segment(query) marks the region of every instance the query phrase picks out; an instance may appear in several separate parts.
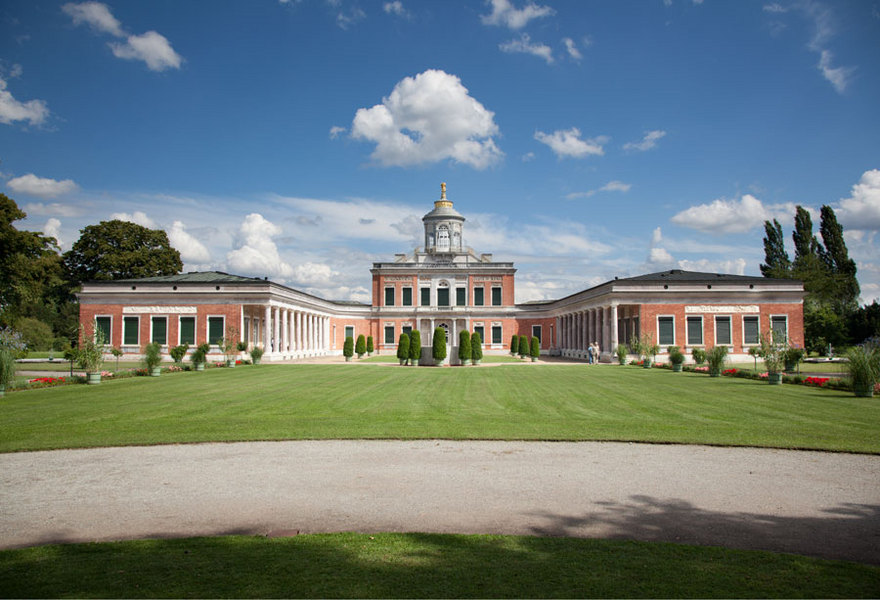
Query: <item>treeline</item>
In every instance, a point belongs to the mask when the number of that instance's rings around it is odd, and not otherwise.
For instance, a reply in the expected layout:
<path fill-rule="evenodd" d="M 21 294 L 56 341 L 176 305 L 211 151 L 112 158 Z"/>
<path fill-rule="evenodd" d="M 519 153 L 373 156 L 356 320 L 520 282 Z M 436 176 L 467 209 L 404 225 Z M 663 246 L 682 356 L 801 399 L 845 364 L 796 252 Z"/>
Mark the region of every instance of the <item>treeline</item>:
<path fill-rule="evenodd" d="M 27 216 L 12 199 L 0 193 L 0 328 L 17 330 L 30 350 L 61 350 L 75 341 L 78 336 L 79 306 L 74 295 L 84 281 L 111 280 L 179 273 L 184 268 L 178 251 L 172 248 L 164 231 L 149 229 L 133 223 L 115 220 L 87 226 L 81 232 L 81 236 L 68 252 L 62 254 L 55 238 L 36 232 L 18 230 L 12 224 Z"/>
<path fill-rule="evenodd" d="M 821 243 L 813 232 L 813 223 L 809 212 L 801 206 L 796 207 L 792 237 L 794 244 L 794 260 L 789 258 L 781 225 L 777 220 L 765 221 L 764 253 L 766 261 L 759 266 L 764 277 L 802 280 L 807 293 L 804 302 L 805 338 L 808 351 L 826 355 L 829 345 L 836 347 L 859 343 L 869 338 L 880 336 L 880 305 L 876 300 L 870 305 L 858 306 L 860 287 L 856 277 L 856 263 L 849 256 L 842 229 L 832 208 L 826 205 L 821 207 L 819 232 Z"/>

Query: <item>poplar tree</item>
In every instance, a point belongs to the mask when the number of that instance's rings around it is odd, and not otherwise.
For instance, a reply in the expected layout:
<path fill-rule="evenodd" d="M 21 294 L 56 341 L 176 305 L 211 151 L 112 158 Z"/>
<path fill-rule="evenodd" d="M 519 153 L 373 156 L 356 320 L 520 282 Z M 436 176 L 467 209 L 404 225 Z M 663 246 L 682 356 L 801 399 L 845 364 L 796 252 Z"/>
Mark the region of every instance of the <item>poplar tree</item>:
<path fill-rule="evenodd" d="M 825 257 L 827 266 L 835 278 L 838 298 L 845 306 L 856 307 L 860 292 L 860 288 L 856 276 L 857 267 L 854 260 L 849 258 L 848 251 L 843 234 L 843 230 L 836 218 L 834 211 L 830 206 L 824 205 L 821 209 L 821 218 L 820 231 L 825 250 Z"/>
<path fill-rule="evenodd" d="M 766 220 L 764 224 L 765 230 L 765 236 L 763 241 L 765 254 L 765 263 L 759 266 L 763 276 L 769 278 L 791 278 L 791 262 L 785 249 L 783 232 L 781 226 L 775 218 L 772 223 Z"/>

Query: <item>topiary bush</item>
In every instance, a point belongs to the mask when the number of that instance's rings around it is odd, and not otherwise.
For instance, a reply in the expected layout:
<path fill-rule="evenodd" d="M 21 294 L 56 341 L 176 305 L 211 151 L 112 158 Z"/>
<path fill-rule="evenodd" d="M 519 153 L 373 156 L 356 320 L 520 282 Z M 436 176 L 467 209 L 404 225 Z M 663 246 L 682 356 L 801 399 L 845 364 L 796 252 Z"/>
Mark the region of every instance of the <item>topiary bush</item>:
<path fill-rule="evenodd" d="M 185 356 L 189 348 L 189 344 L 182 344 L 184 345 L 179 345 L 172 348 L 169 353 L 175 363 L 180 364 Z"/>
<path fill-rule="evenodd" d="M 442 365 L 445 361 L 447 355 L 446 342 L 446 331 L 442 328 L 438 327 L 434 331 L 432 343 L 432 356 L 436 364 Z"/>
<path fill-rule="evenodd" d="M 474 365 L 480 364 L 481 360 L 483 356 L 482 345 L 482 341 L 479 332 L 474 332 L 471 336 L 471 342 L 472 360 Z"/>
<path fill-rule="evenodd" d="M 418 330 L 413 330 L 410 334 L 410 348 L 409 357 L 411 366 L 417 366 L 420 360 L 422 351 L 420 333 Z"/>
<path fill-rule="evenodd" d="M 536 336 L 532 336 L 530 344 L 530 354 L 532 361 L 536 361 L 540 355 L 540 340 Z"/>
<path fill-rule="evenodd" d="M 696 365 L 700 365 L 706 361 L 707 354 L 705 350 L 700 348 L 694 348 L 692 351 L 692 356 Z"/>
<path fill-rule="evenodd" d="M 529 348 L 528 341 L 527 337 L 524 335 L 520 335 L 518 343 L 518 354 L 520 358 L 524 358 L 529 352 Z"/>
<path fill-rule="evenodd" d="M 410 337 L 405 333 L 401 333 L 398 344 L 397 353 L 397 357 L 401 366 L 405 365 L 409 359 L 410 347 Z"/>
<path fill-rule="evenodd" d="M 471 337 L 469 332 L 465 329 L 464 329 L 459 332 L 459 358 L 462 365 L 469 365 L 471 361 L 472 356 Z"/>
<path fill-rule="evenodd" d="M 510 351 L 511 355 L 517 355 L 519 348 L 519 335 L 513 335 L 511 339 L 510 346 Z"/>
<path fill-rule="evenodd" d="M 348 335 L 345 339 L 343 347 L 343 354 L 347 361 L 351 359 L 354 353 L 354 342 L 352 337 Z"/>
<path fill-rule="evenodd" d="M 373 336 L 368 336 L 366 342 L 366 346 L 367 354 L 370 355 L 373 353 L 374 349 L 374 341 Z"/>
<path fill-rule="evenodd" d="M 365 336 L 362 334 L 358 336 L 355 347 L 355 352 L 357 353 L 359 360 L 366 352 L 366 345 Z"/>

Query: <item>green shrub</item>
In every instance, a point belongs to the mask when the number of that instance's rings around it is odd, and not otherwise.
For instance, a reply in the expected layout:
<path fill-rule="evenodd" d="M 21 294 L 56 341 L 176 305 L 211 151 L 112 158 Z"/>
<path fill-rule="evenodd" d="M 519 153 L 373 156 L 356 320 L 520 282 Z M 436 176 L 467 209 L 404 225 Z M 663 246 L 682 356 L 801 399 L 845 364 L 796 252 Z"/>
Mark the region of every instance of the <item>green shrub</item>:
<path fill-rule="evenodd" d="M 694 360 L 695 364 L 700 365 L 705 362 L 707 358 L 707 354 L 705 350 L 700 348 L 694 348 L 692 351 L 692 356 Z"/>
<path fill-rule="evenodd" d="M 254 346 L 250 351 L 251 358 L 254 363 L 262 358 L 264 351 L 262 347 L 258 346 Z"/>
<path fill-rule="evenodd" d="M 520 335 L 518 343 L 518 353 L 521 358 L 526 356 L 529 352 L 529 348 L 528 341 L 527 337 L 524 335 Z"/>
<path fill-rule="evenodd" d="M 510 346 L 510 353 L 513 355 L 517 355 L 519 348 L 519 335 L 513 335 L 511 339 Z"/>
<path fill-rule="evenodd" d="M 459 333 L 459 358 L 462 362 L 469 361 L 472 357 L 471 337 L 469 331 L 463 328 Z"/>
<path fill-rule="evenodd" d="M 18 319 L 15 324 L 16 329 L 20 332 L 22 339 L 30 351 L 45 351 L 50 349 L 54 339 L 51 327 L 38 319 L 26 317 Z"/>
<path fill-rule="evenodd" d="M 727 346 L 717 345 L 706 353 L 706 360 L 707 360 L 710 372 L 716 373 L 720 373 L 723 367 L 725 359 L 728 353 L 728 349 Z"/>
<path fill-rule="evenodd" d="M 418 365 L 422 351 L 420 333 L 418 330 L 413 330 L 410 334 L 410 349 L 409 356 L 411 365 Z"/>
<path fill-rule="evenodd" d="M 240 352 L 246 352 L 248 349 L 248 343 L 244 341 L 239 341 L 236 345 L 236 349 Z"/>
<path fill-rule="evenodd" d="M 205 344 L 203 344 L 196 347 L 196 348 L 190 356 L 190 359 L 193 364 L 205 363 L 206 361 L 207 350 L 204 348 Z"/>
<path fill-rule="evenodd" d="M 871 344 L 862 344 L 864 345 L 852 347 L 847 353 L 848 361 L 845 366 L 850 376 L 852 387 L 857 390 L 863 389 L 867 390 L 873 387 L 880 377 L 880 348 Z"/>
<path fill-rule="evenodd" d="M 405 333 L 401 333 L 398 344 L 397 353 L 397 357 L 400 361 L 400 364 L 404 364 L 408 361 L 409 357 L 410 349 L 410 339 L 409 335 Z"/>
<path fill-rule="evenodd" d="M 0 388 L 10 389 L 15 382 L 15 358 L 14 351 L 10 348 L 4 345 L 0 345 Z"/>
<path fill-rule="evenodd" d="M 667 349 L 667 353 L 671 355 L 672 354 L 676 352 L 680 352 L 680 347 L 678 346 L 668 346 Z"/>
<path fill-rule="evenodd" d="M 669 358 L 669 363 L 675 365 L 681 365 L 684 361 L 685 357 L 678 347 L 674 346 L 670 347 Z"/>
<path fill-rule="evenodd" d="M 354 353 L 354 342 L 352 337 L 348 335 L 345 339 L 343 347 L 343 355 L 347 358 L 351 358 Z"/>
<path fill-rule="evenodd" d="M 368 354 L 371 354 L 374 350 L 374 341 L 373 336 L 368 336 L 367 338 L 366 345 L 366 349 Z"/>
<path fill-rule="evenodd" d="M 75 353 L 76 360 L 80 368 L 84 369 L 88 373 L 97 372 L 103 363 L 104 343 L 103 333 L 99 330 L 95 331 L 93 335 L 86 334 L 84 328 L 80 324 L 80 344 Z"/>
<path fill-rule="evenodd" d="M 472 355 L 472 359 L 475 361 L 481 360 L 483 356 L 482 345 L 482 341 L 479 332 L 474 332 L 471 336 Z"/>
<path fill-rule="evenodd" d="M 366 345 L 365 336 L 362 334 L 357 337 L 357 339 L 355 347 L 355 351 L 360 359 L 366 352 Z"/>
<path fill-rule="evenodd" d="M 154 342 L 146 345 L 143 362 L 148 371 L 160 365 L 162 359 L 161 356 L 161 347 L 159 343 Z"/>
<path fill-rule="evenodd" d="M 432 344 L 432 356 L 435 362 L 441 362 L 447 357 L 446 340 L 446 331 L 442 328 L 439 327 L 434 330 Z"/>
<path fill-rule="evenodd" d="M 628 354 L 628 349 L 626 345 L 622 344 L 618 344 L 618 345 L 615 351 L 619 362 L 624 362 Z"/>
<path fill-rule="evenodd" d="M 189 344 L 182 344 L 184 345 L 179 345 L 172 348 L 169 353 L 175 363 L 180 364 L 187 352 L 189 348 Z"/>
<path fill-rule="evenodd" d="M 540 355 L 540 341 L 537 336 L 532 336 L 530 344 L 530 356 L 537 359 Z"/>

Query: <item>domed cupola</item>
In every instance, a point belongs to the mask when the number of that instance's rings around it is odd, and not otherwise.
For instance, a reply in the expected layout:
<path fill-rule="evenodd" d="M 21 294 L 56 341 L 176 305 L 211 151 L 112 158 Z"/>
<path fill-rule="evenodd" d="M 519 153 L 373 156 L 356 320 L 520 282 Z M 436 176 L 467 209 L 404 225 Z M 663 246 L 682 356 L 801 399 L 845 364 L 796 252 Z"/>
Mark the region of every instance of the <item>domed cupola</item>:
<path fill-rule="evenodd" d="M 423 218 L 425 230 L 425 248 L 428 253 L 458 253 L 463 251 L 462 241 L 463 237 L 463 226 L 465 218 L 453 208 L 453 203 L 446 198 L 446 184 L 441 182 L 441 198 L 435 202 L 433 210 L 426 214 Z"/>

